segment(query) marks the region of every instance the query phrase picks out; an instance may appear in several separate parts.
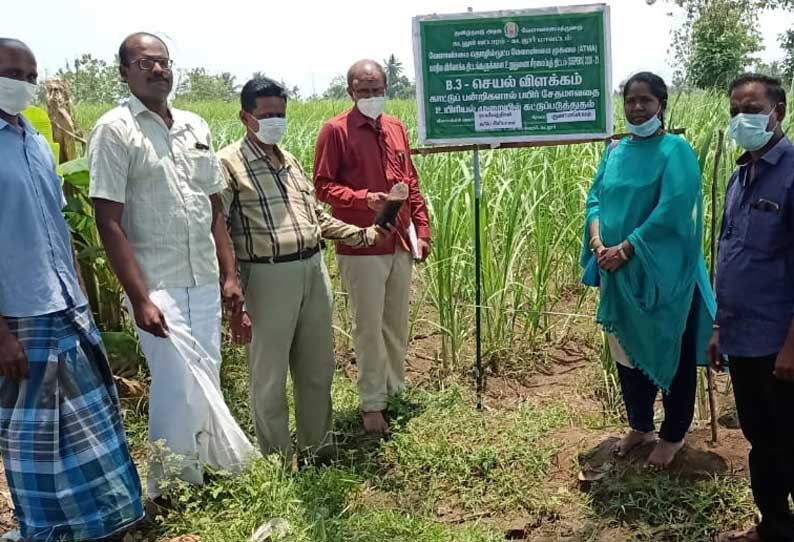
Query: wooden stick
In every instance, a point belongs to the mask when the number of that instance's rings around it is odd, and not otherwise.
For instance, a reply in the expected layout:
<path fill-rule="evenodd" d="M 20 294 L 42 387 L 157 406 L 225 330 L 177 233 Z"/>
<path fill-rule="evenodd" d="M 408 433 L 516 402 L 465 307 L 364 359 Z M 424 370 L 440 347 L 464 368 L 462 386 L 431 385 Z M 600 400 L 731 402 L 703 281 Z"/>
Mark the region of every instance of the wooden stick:
<path fill-rule="evenodd" d="M 711 258 L 710 267 L 710 276 L 712 288 L 716 288 L 716 274 L 717 240 L 716 227 L 717 221 L 716 217 L 717 211 L 717 190 L 719 175 L 719 168 L 723 151 L 724 134 L 724 130 L 719 130 L 712 181 L 711 192 L 711 247 L 710 254 Z M 712 441 L 713 446 L 718 443 L 718 417 L 714 378 L 714 372 L 710 366 L 706 366 L 706 371 Z"/>

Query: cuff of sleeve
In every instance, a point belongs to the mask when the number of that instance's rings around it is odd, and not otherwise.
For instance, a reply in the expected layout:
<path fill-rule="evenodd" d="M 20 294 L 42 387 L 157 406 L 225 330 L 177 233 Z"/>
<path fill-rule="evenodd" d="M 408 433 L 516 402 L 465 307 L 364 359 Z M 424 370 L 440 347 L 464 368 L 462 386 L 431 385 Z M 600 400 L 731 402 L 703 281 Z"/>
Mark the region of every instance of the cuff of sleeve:
<path fill-rule="evenodd" d="M 220 194 L 226 189 L 226 185 L 221 183 L 216 183 L 216 184 L 210 187 L 207 192 L 209 196 Z"/>
<path fill-rule="evenodd" d="M 431 238 L 431 231 L 429 227 L 427 226 L 421 226 L 416 228 L 417 236 L 418 238 L 426 240 L 430 240 Z"/>
<path fill-rule="evenodd" d="M 89 191 L 89 199 L 101 199 L 123 204 L 125 203 L 125 193 L 118 194 L 112 193 L 109 191 L 99 190 L 94 191 Z"/>
<path fill-rule="evenodd" d="M 362 230 L 364 240 L 366 247 L 374 247 L 377 243 L 378 235 L 374 227 L 370 227 Z"/>
<path fill-rule="evenodd" d="M 627 241 L 631 244 L 635 254 L 636 254 L 638 246 L 639 240 L 639 236 L 636 229 L 632 233 L 627 236 L 626 241 Z"/>
<path fill-rule="evenodd" d="M 353 209 L 365 211 L 369 209 L 367 198 L 369 191 L 368 189 L 361 189 L 353 192 L 354 198 L 353 196 L 352 207 Z"/>

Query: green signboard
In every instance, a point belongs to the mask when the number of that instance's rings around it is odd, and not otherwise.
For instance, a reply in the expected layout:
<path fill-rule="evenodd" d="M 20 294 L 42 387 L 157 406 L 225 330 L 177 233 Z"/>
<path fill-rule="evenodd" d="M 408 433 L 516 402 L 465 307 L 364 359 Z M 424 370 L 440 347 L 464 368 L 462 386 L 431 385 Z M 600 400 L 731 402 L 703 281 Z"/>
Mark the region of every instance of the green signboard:
<path fill-rule="evenodd" d="M 612 134 L 611 50 L 608 5 L 593 5 L 415 17 L 413 23 L 420 141 L 429 144 L 456 144 L 483 143 L 496 145 L 503 142 L 560 141 L 607 137 Z"/>

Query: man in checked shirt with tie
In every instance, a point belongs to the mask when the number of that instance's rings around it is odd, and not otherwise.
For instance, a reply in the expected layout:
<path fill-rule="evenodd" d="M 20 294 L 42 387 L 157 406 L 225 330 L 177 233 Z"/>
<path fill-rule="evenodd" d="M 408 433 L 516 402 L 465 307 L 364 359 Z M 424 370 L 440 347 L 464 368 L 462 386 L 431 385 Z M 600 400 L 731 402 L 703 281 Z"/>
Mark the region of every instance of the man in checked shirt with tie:
<path fill-rule="evenodd" d="M 362 228 L 347 224 L 328 215 L 315 199 L 313 186 L 296 159 L 277 145 L 286 131 L 287 93 L 281 85 L 267 78 L 258 78 L 248 82 L 242 89 L 240 118 L 246 128 L 246 136 L 218 152 L 229 184 L 223 194 L 228 223 L 247 301 L 246 313 L 232 322 L 232 332 L 237 343 L 250 343 L 248 354 L 252 408 L 256 433 L 263 454 L 279 453 L 289 457 L 292 453 L 286 383 L 288 369 L 293 379 L 299 460 L 327 459 L 333 448 L 330 436 L 332 412 L 331 387 L 335 367 L 332 324 L 332 295 L 327 271 L 321 253 L 321 238 L 332 239 L 353 247 L 373 247 L 389 238 L 388 233 L 375 227 Z"/>

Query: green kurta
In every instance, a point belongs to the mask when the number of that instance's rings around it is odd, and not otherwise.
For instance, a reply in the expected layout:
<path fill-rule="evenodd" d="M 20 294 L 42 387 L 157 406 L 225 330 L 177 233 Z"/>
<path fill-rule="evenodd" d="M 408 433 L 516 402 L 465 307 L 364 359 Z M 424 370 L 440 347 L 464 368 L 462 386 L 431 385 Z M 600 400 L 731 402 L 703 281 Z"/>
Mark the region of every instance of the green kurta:
<path fill-rule="evenodd" d="M 639 369 L 663 390 L 669 389 L 680 362 L 681 343 L 690 309 L 695 303 L 698 362 L 704 363 L 716 307 L 702 252 L 703 213 L 700 168 L 694 152 L 684 139 L 675 135 L 666 134 L 642 140 L 626 139 L 605 153 L 588 196 L 584 243 L 581 262 L 584 267 L 592 256 L 588 249 L 590 223 L 599 218 L 601 239 L 605 246 L 614 246 L 628 239 L 634 247 L 635 255 L 614 274 L 600 269 L 600 303 L 596 320 L 608 331 L 615 334 L 635 367 Z"/>

